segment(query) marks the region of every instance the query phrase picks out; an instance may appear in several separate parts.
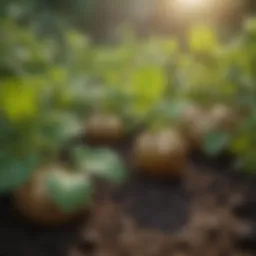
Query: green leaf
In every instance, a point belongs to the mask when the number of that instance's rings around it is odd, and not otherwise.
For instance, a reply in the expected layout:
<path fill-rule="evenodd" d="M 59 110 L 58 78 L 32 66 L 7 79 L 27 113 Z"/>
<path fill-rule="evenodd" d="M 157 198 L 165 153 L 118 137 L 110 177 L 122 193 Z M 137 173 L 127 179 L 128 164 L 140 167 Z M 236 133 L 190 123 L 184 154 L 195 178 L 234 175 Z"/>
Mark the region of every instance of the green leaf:
<path fill-rule="evenodd" d="M 85 177 L 84 175 L 80 175 L 75 173 L 66 173 L 60 170 L 49 174 L 46 181 L 46 186 L 48 194 L 56 205 L 64 212 L 71 213 L 85 206 L 91 202 L 93 190 L 92 184 L 90 179 Z"/>
<path fill-rule="evenodd" d="M 186 107 L 187 106 L 187 102 L 184 102 L 180 100 L 175 100 L 171 102 L 162 102 L 164 103 L 160 105 L 158 110 L 158 114 L 162 115 L 168 120 L 175 120 L 180 117 L 181 114 Z"/>
<path fill-rule="evenodd" d="M 231 138 L 231 134 L 223 132 L 214 131 L 206 134 L 205 133 L 204 139 L 203 148 L 206 153 L 212 156 L 219 154 L 222 151 L 227 147 L 229 143 Z"/>
<path fill-rule="evenodd" d="M 81 126 L 79 120 L 73 116 L 73 115 L 61 112 L 55 112 L 50 115 L 46 115 L 42 127 L 42 138 L 45 138 L 45 140 L 49 141 L 55 146 L 58 148 L 61 147 L 71 139 L 73 138 L 80 133 L 81 129 Z"/>
<path fill-rule="evenodd" d="M 88 147 L 81 146 L 77 146 L 73 148 L 72 147 L 71 156 L 73 161 L 75 165 L 81 167 L 79 168 L 84 168 L 85 166 L 85 160 L 87 155 L 91 154 L 91 149 Z"/>
<path fill-rule="evenodd" d="M 14 156 L 12 156 L 6 152 L 7 154 L 0 152 L 0 193 L 12 192 L 15 189 L 19 186 L 26 182 L 34 171 L 36 170 L 39 160 L 37 156 L 32 154 L 29 155 L 23 158 L 17 158 Z"/>
<path fill-rule="evenodd" d="M 121 88 L 119 86 L 118 88 L 114 87 L 108 87 L 104 93 L 106 102 L 104 107 L 117 113 L 119 113 L 122 115 L 124 114 L 125 110 L 129 104 L 130 102 L 131 97 Z"/>
<path fill-rule="evenodd" d="M 132 73 L 130 78 L 131 80 L 128 88 L 127 89 L 129 93 L 133 96 L 134 101 L 131 107 L 134 111 L 134 115 L 138 115 L 140 116 L 145 114 L 152 106 L 154 104 L 160 100 L 164 95 L 165 90 L 167 82 L 167 78 L 162 68 L 157 66 L 152 65 L 148 65 L 135 69 Z"/>
<path fill-rule="evenodd" d="M 89 171 L 96 176 L 112 183 L 118 183 L 123 182 L 126 177 L 126 173 L 124 164 L 120 157 L 109 149 L 99 149 L 89 154 L 86 160 L 86 167 L 88 171 Z"/>
<path fill-rule="evenodd" d="M 231 147 L 232 152 L 234 152 L 236 154 L 240 154 L 244 152 L 249 149 L 250 149 L 251 143 L 251 137 L 246 134 L 242 134 L 235 136 L 236 137 L 232 140 Z"/>
<path fill-rule="evenodd" d="M 34 117 L 38 112 L 38 98 L 37 91 L 34 86 L 26 85 L 26 81 L 18 80 L 10 80 L 1 86 L 0 96 L 1 96 L 0 100 L 1 100 L 0 106 L 10 121 L 15 122 L 29 118 Z"/>
<path fill-rule="evenodd" d="M 63 118 L 59 120 L 59 124 L 61 128 L 59 135 L 59 138 L 64 141 L 69 139 L 77 135 L 81 132 L 81 125 L 78 119 L 74 118 L 76 117 L 72 115 L 65 115 L 67 116 L 63 116 Z"/>
<path fill-rule="evenodd" d="M 76 159 L 77 165 L 88 173 L 97 177 L 105 180 L 111 183 L 118 184 L 124 181 L 126 177 L 126 172 L 124 164 L 120 157 L 115 153 L 111 150 L 105 148 L 97 149 L 88 149 L 76 148 L 73 155 Z"/>
<path fill-rule="evenodd" d="M 207 53 L 213 51 L 218 45 L 218 40 L 213 30 L 212 31 L 209 27 L 202 25 L 197 25 L 199 26 L 194 26 L 189 32 L 189 45 L 191 50 L 197 52 L 205 52 Z"/>

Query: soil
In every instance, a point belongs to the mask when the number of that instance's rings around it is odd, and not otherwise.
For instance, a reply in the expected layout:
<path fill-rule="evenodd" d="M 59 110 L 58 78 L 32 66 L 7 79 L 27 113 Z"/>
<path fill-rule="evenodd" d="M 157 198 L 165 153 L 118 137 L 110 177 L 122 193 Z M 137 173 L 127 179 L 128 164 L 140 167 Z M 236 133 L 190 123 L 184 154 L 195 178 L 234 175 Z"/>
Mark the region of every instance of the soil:
<path fill-rule="evenodd" d="M 12 205 L 11 201 L 11 197 L 7 196 L 1 198 L 0 203 L 1 210 L 0 215 L 0 256 L 52 256 L 66 255 L 70 247 L 76 240 L 77 233 L 82 222 L 79 220 L 74 223 L 70 223 L 61 227 L 51 228 L 47 228 L 36 225 L 23 218 Z"/>
<path fill-rule="evenodd" d="M 128 183 L 118 192 L 118 196 L 101 199 L 95 207 L 94 214 L 82 231 L 79 239 L 70 252 L 70 256 L 82 255 L 99 256 L 148 256 L 183 255 L 204 256 L 206 252 L 212 256 L 231 255 L 255 255 L 255 248 L 256 236 L 253 224 L 256 216 L 256 208 L 247 216 L 238 216 L 236 210 L 240 207 L 245 210 L 244 204 L 249 198 L 249 188 L 247 184 L 209 172 L 203 173 L 198 172 L 196 168 L 190 167 L 186 180 L 182 183 L 157 182 L 134 174 Z"/>
<path fill-rule="evenodd" d="M 131 176 L 127 183 L 116 191 L 103 186 L 100 196 L 96 200 L 92 215 L 60 227 L 52 228 L 41 227 L 31 223 L 20 216 L 12 206 L 10 197 L 1 197 L 0 202 L 1 209 L 0 218 L 0 256 L 136 256 L 229 256 L 256 255 L 256 206 L 255 181 L 248 179 L 243 175 L 234 175 L 230 170 L 229 161 L 227 157 L 209 161 L 205 158 L 197 155 L 191 157 L 191 162 L 187 168 L 184 180 L 171 182 L 151 179 L 144 176 L 134 169 L 130 160 L 130 150 L 129 141 L 113 148 L 123 155 L 131 172 Z"/>

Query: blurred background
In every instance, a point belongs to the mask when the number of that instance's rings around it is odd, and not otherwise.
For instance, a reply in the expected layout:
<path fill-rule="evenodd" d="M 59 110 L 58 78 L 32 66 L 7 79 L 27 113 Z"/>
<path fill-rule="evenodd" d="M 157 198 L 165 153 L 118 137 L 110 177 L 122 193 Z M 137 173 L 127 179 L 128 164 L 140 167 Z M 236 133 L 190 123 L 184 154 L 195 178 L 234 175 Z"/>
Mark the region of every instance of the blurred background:
<path fill-rule="evenodd" d="M 218 231 L 223 232 L 227 242 L 233 238 L 233 227 L 238 227 L 233 222 L 226 228 L 221 227 L 237 214 L 234 204 L 239 204 L 242 220 L 249 218 L 254 222 L 248 235 L 244 235 L 246 242 L 255 247 L 255 190 L 243 193 L 254 181 L 256 162 L 256 78 L 255 74 L 256 56 L 256 0 L 0 0 L 0 208 L 1 237 L 0 256 L 64 255 L 77 240 L 77 226 L 63 227 L 54 231 L 33 226 L 21 219 L 22 215 L 43 225 L 64 223 L 73 218 L 75 213 L 89 209 L 97 228 L 101 220 L 112 219 L 110 230 L 119 220 L 113 214 L 112 203 L 101 206 L 94 204 L 94 189 L 103 195 L 110 195 L 120 182 L 125 182 L 124 193 L 134 204 L 133 213 L 141 223 L 159 230 L 180 228 L 190 217 L 192 238 L 198 227 L 193 220 L 208 220 L 211 212 L 220 219 Z M 97 140 L 111 140 L 107 147 L 112 150 L 91 150 L 90 138 Z M 235 255 L 233 245 L 226 249 L 217 241 L 220 251 L 210 255 Z M 183 183 L 161 183 L 166 176 L 172 180 L 181 179 Z M 83 240 L 85 251 L 96 247 L 91 243 Z M 199 245 L 202 251 L 195 255 L 201 256 L 211 251 Z M 242 195 L 242 203 L 232 199 L 235 194 Z M 117 252 L 107 254 L 104 247 L 105 255 L 134 255 Z M 37 179 L 33 174 L 50 173 Z M 202 218 L 199 214 L 207 208 L 207 212 Z M 204 237 L 200 224 L 199 237 Z M 213 224 L 210 219 L 203 227 Z M 205 171 L 206 166 L 215 170 Z M 18 246 L 12 246 L 14 238 Z M 99 215 L 106 211 L 107 217 Z M 144 178 L 149 174 L 153 179 Z M 129 251 L 132 246 L 124 246 Z M 97 179 L 104 180 L 104 185 Z M 194 206 L 189 210 L 190 203 Z"/>
<path fill-rule="evenodd" d="M 140 36 L 147 36 L 155 34 L 170 34 L 174 33 L 181 36 L 191 23 L 198 21 L 206 22 L 214 25 L 225 34 L 235 33 L 239 30 L 242 20 L 249 15 L 253 14 L 255 10 L 255 2 L 252 0 L 208 0 L 204 1 L 200 0 L 162 0 L 158 1 L 150 0 L 122 0 L 118 1 L 112 0 L 100 0 L 50 1 L 35 1 L 30 0 L 14 1 L 1 1 L 1 16 L 9 16 L 25 24 L 33 22 L 38 29 L 49 33 L 56 29 L 63 27 L 67 24 L 75 27 L 94 38 L 98 42 L 102 42 L 115 41 L 118 36 L 118 32 L 123 25 L 131 26 Z"/>

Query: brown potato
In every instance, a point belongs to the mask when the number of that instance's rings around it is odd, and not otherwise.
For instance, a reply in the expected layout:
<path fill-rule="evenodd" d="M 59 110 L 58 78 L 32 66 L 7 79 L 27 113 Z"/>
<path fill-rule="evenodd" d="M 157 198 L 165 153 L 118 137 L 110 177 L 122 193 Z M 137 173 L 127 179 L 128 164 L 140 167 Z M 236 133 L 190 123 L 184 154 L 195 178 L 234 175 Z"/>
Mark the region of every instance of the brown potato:
<path fill-rule="evenodd" d="M 209 114 L 202 108 L 196 105 L 195 105 L 190 104 L 187 108 L 185 108 L 180 117 L 179 123 L 178 126 L 180 130 L 184 136 L 189 142 L 190 148 L 200 149 L 204 134 L 209 128 L 210 123 L 209 120 Z"/>
<path fill-rule="evenodd" d="M 221 104 L 215 104 L 210 110 L 210 120 L 211 120 L 210 124 L 210 128 L 213 130 L 217 130 L 232 131 L 238 122 L 238 117 L 235 112 L 231 107 Z"/>
<path fill-rule="evenodd" d="M 27 218 L 35 222 L 45 225 L 51 225 L 62 224 L 71 220 L 79 215 L 84 212 L 85 208 L 78 211 L 74 213 L 70 214 L 63 213 L 49 198 L 46 193 L 45 180 L 47 173 L 54 171 L 56 166 L 50 166 L 52 167 L 43 168 L 36 171 L 29 181 L 29 182 L 24 185 L 15 191 L 14 196 L 14 201 L 15 205 L 22 215 Z"/>
<path fill-rule="evenodd" d="M 111 114 L 94 114 L 87 120 L 86 127 L 86 133 L 89 139 L 95 142 L 115 142 L 121 139 L 124 135 L 124 127 L 123 123 L 119 117 Z"/>
<path fill-rule="evenodd" d="M 177 131 L 173 130 L 161 130 L 163 131 L 151 132 L 146 132 L 140 135 L 135 142 L 134 149 L 134 158 L 136 166 L 146 173 L 151 175 L 160 176 L 165 176 L 175 178 L 180 178 L 183 174 L 183 170 L 187 163 L 187 147 L 186 143 L 181 135 Z"/>
<path fill-rule="evenodd" d="M 228 106 L 221 104 L 217 104 L 209 108 L 204 109 L 196 105 L 191 105 L 183 111 L 179 123 L 179 127 L 182 132 L 189 142 L 192 149 L 201 149 L 202 144 L 204 136 L 207 132 L 216 131 L 231 131 L 235 128 L 239 121 L 238 115 L 236 115 L 234 110 Z"/>

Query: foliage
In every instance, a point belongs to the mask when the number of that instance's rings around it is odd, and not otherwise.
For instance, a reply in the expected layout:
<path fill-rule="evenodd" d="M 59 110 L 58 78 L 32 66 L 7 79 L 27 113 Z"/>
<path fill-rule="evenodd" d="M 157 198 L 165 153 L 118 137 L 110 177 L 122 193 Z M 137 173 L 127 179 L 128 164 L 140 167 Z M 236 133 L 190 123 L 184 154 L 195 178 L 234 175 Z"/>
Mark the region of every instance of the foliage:
<path fill-rule="evenodd" d="M 204 137 L 204 150 L 208 155 L 213 156 L 218 155 L 216 154 L 222 153 L 223 149 L 227 148 L 230 142 L 231 136 L 231 134 L 226 132 L 222 132 L 214 131 L 207 133 Z"/>
<path fill-rule="evenodd" d="M 60 209 L 65 213 L 71 213 L 77 210 L 82 208 L 86 205 L 90 204 L 92 200 L 92 196 L 93 190 L 92 183 L 86 176 L 76 175 L 71 175 L 73 174 L 63 172 L 63 170 L 58 171 L 60 172 L 51 173 L 47 176 L 46 185 L 46 190 L 47 194 Z"/>
<path fill-rule="evenodd" d="M 256 23 L 255 19 L 251 19 L 246 22 L 243 30 L 240 36 L 227 45 L 218 43 L 219 42 L 214 36 L 210 36 L 209 31 L 205 31 L 196 28 L 197 41 L 194 37 L 191 38 L 192 42 L 191 54 L 188 58 L 187 55 L 183 57 L 188 59 L 184 70 L 181 70 L 182 74 L 186 77 L 182 93 L 188 97 L 207 105 L 218 103 L 222 103 L 230 105 L 236 113 L 239 126 L 235 127 L 228 133 L 224 131 L 215 131 L 205 135 L 205 148 L 206 152 L 211 154 L 220 152 L 225 148 L 236 154 L 239 160 L 240 166 L 247 170 L 255 170 L 256 167 L 255 162 L 255 134 L 254 129 L 255 125 L 256 83 L 256 78 L 254 69 L 256 58 L 255 44 L 256 42 Z M 199 45 L 207 38 L 207 43 L 202 47 Z M 204 50 L 203 53 L 198 54 L 198 50 Z"/>
<path fill-rule="evenodd" d="M 118 184 L 122 183 L 126 177 L 125 167 L 123 162 L 119 156 L 112 151 L 106 148 L 95 149 L 83 148 L 75 148 L 73 154 L 78 166 L 88 174 L 93 176 L 107 181 L 111 183 Z"/>
<path fill-rule="evenodd" d="M 35 171 L 43 164 L 48 164 L 59 160 L 60 153 L 70 140 L 81 133 L 86 116 L 97 97 L 90 93 L 96 86 L 97 77 L 91 71 L 91 59 L 94 52 L 88 39 L 72 29 L 65 31 L 62 42 L 50 37 L 39 37 L 30 26 L 22 27 L 11 19 L 1 19 L 0 24 L 0 31 L 3 38 L 0 44 L 1 57 L 0 94 L 0 141 L 1 145 L 0 156 L 0 193 L 11 192 L 28 181 L 31 175 Z M 85 171 L 77 162 L 70 166 L 69 171 L 63 170 L 56 170 L 49 174 L 45 184 L 48 195 L 62 211 L 69 213 L 75 211 L 83 204 L 90 203 L 92 198 L 93 184 L 92 176 L 102 176 L 108 181 L 115 183 L 124 179 L 125 175 L 125 169 L 121 160 L 112 152 L 99 151 L 94 152 L 86 151 L 84 158 L 89 164 L 88 168 L 92 171 L 86 180 L 82 175 Z M 94 168 L 93 165 L 98 157 L 102 157 L 102 168 Z M 105 89 L 100 85 L 101 90 Z"/>
<path fill-rule="evenodd" d="M 114 185 L 120 185 L 125 179 L 127 174 L 125 166 L 121 158 L 115 153 L 112 150 L 104 148 L 94 149 L 87 147 L 79 147 L 72 148 L 72 163 L 66 168 L 56 168 L 51 172 L 49 173 L 45 182 L 47 194 L 62 211 L 69 213 L 80 209 L 91 204 L 93 198 L 93 194 L 95 190 L 95 179 L 99 179 Z"/>
<path fill-rule="evenodd" d="M 216 103 L 226 104 L 236 111 L 240 124 L 227 134 L 225 130 L 217 130 L 205 135 L 204 151 L 211 155 L 217 154 L 225 148 L 235 153 L 247 170 L 254 170 L 256 155 L 254 128 L 256 123 L 255 112 L 256 92 L 254 67 L 256 63 L 256 52 L 255 48 L 256 38 L 255 20 L 249 20 L 240 36 L 230 44 L 223 44 L 211 29 L 201 25 L 193 28 L 188 35 L 188 48 L 184 51 L 174 39 L 157 37 L 146 40 L 138 40 L 129 34 L 125 36 L 123 41 L 111 46 L 93 45 L 88 37 L 76 31 L 71 27 L 60 24 L 55 19 L 56 31 L 42 33 L 39 23 L 26 22 L 18 24 L 22 16 L 17 17 L 2 17 L 0 21 L 0 34 L 2 39 L 0 43 L 0 144 L 0 192 L 10 192 L 28 180 L 31 174 L 43 162 L 56 161 L 62 149 L 68 141 L 81 132 L 88 113 L 96 109 L 107 110 L 122 117 L 131 128 L 141 122 L 153 127 L 174 124 L 187 104 L 194 101 L 205 107 L 209 107 Z M 93 185 L 91 177 L 99 177 L 109 182 L 118 183 L 125 179 L 125 169 L 121 160 L 114 153 L 104 149 L 84 149 L 72 154 L 73 164 L 71 169 L 80 174 L 86 172 L 86 181 L 81 182 L 68 176 L 51 176 L 47 182 L 50 195 L 54 195 L 52 199 L 65 211 L 71 211 L 80 205 L 91 192 Z"/>

